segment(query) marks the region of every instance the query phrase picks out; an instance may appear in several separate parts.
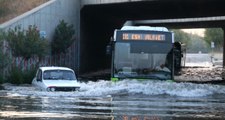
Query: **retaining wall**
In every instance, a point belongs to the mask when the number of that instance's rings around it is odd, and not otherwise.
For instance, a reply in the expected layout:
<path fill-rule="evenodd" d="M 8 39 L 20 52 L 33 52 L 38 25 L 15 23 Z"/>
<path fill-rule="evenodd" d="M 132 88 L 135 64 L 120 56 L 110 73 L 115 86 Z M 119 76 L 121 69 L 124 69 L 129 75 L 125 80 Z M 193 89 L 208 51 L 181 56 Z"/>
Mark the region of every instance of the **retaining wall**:
<path fill-rule="evenodd" d="M 26 30 L 29 26 L 30 25 L 36 25 L 40 31 L 45 34 L 47 40 L 51 41 L 53 37 L 56 26 L 58 25 L 60 20 L 64 20 L 66 22 L 70 24 L 73 24 L 76 32 L 76 40 L 74 44 L 70 46 L 68 53 L 65 55 L 59 55 L 56 59 L 63 62 L 62 64 L 66 63 L 68 67 L 72 68 L 76 70 L 79 68 L 79 61 L 78 59 L 79 55 L 78 48 L 79 50 L 80 29 L 80 9 L 81 3 L 80 5 L 80 0 L 51 0 L 33 9 L 15 18 L 0 25 L 0 29 L 6 31 L 10 28 L 13 28 L 12 29 L 17 26 L 21 26 L 21 28 Z M 55 60 L 48 60 L 53 58 L 49 57 L 51 56 L 45 58 L 47 59 L 43 62 L 43 64 L 48 65 L 54 65 L 54 61 L 57 61 Z"/>

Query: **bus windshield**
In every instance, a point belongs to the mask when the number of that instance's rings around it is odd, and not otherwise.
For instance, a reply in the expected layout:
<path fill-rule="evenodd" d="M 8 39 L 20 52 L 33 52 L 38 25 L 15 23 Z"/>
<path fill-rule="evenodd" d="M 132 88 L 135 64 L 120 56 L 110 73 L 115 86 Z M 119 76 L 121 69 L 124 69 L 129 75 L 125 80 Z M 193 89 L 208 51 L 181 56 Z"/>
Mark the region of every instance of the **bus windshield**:
<path fill-rule="evenodd" d="M 145 50 L 145 47 L 143 46 L 138 49 L 135 49 L 132 45 L 136 46 L 135 43 L 125 42 L 117 42 L 115 43 L 114 64 L 113 62 L 114 68 L 114 77 L 123 78 L 140 78 L 155 79 L 159 79 L 163 80 L 166 79 L 171 79 L 172 75 L 171 76 L 172 68 L 171 66 L 170 68 L 170 57 L 171 59 L 173 58 L 169 54 L 171 50 L 169 50 L 162 52 L 149 52 Z M 151 43 L 144 43 L 147 44 L 153 44 Z M 146 49 L 149 49 L 149 47 L 147 48 L 146 46 Z"/>

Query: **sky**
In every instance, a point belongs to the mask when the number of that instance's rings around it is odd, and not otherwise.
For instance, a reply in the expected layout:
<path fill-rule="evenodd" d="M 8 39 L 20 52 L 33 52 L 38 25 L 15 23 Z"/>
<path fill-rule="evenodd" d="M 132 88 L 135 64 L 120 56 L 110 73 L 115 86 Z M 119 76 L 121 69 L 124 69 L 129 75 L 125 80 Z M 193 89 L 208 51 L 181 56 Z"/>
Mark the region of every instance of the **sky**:
<path fill-rule="evenodd" d="M 195 34 L 200 36 L 203 37 L 204 37 L 204 33 L 205 29 L 203 28 L 198 28 L 196 29 L 180 29 L 183 31 L 187 33 Z"/>

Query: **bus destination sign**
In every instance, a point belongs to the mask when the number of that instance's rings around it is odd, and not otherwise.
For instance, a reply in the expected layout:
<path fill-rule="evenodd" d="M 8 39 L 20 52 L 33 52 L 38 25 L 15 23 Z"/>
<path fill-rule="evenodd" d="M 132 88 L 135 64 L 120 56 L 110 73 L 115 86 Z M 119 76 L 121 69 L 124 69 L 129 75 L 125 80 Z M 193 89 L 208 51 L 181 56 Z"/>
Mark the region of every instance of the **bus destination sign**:
<path fill-rule="evenodd" d="M 147 34 L 139 33 L 141 34 L 135 33 L 123 33 L 122 36 L 122 40 L 139 40 L 154 41 L 165 41 L 165 39 L 166 39 L 164 34 Z"/>

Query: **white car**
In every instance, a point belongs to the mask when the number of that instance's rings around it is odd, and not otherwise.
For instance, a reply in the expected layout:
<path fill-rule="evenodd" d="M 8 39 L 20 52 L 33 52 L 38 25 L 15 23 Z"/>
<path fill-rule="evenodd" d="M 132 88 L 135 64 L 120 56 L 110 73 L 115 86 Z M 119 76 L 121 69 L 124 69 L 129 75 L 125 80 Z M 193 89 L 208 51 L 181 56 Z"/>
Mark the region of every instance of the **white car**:
<path fill-rule="evenodd" d="M 36 75 L 32 82 L 33 85 L 38 87 L 42 89 L 42 90 L 53 91 L 77 91 L 80 89 L 80 85 L 77 80 L 74 72 L 72 69 L 64 67 L 40 67 L 37 71 Z"/>

